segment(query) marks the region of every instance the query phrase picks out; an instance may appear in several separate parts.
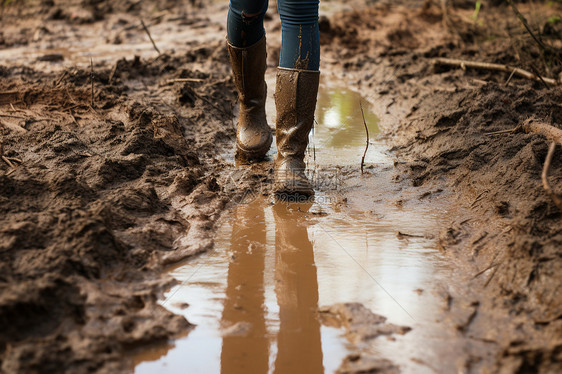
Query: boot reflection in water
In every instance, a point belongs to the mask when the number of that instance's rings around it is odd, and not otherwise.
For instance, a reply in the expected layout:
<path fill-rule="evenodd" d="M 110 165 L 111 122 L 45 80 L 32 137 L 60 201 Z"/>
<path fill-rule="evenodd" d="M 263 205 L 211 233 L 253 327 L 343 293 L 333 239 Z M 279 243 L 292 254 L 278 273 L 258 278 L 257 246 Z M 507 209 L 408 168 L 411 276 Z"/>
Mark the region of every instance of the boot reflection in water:
<path fill-rule="evenodd" d="M 226 296 L 221 324 L 226 331 L 230 330 L 223 338 L 221 358 L 221 373 L 226 374 L 268 373 L 269 343 L 266 330 L 265 317 L 264 273 L 266 244 L 266 228 L 265 224 L 263 206 L 258 200 L 247 205 L 241 205 L 236 208 L 236 220 L 233 224 L 230 249 L 232 258 L 229 264 L 227 281 Z"/>
<path fill-rule="evenodd" d="M 297 219 L 301 212 L 289 210 L 291 206 L 296 210 L 297 205 L 301 211 L 305 208 L 309 208 L 308 204 L 276 204 L 273 208 L 276 228 L 275 235 L 276 250 L 275 271 L 275 289 L 279 308 L 280 328 L 278 333 L 277 342 L 278 353 L 275 363 L 275 374 L 282 374 L 290 373 L 299 374 L 312 374 L 323 373 L 320 325 L 317 315 L 318 295 L 318 284 L 312 244 L 309 240 L 306 226 Z"/>
<path fill-rule="evenodd" d="M 305 173 L 304 155 L 308 144 L 308 137 L 313 125 L 319 79 L 320 45 L 319 40 L 318 15 L 319 0 L 278 0 L 277 4 L 282 26 L 282 37 L 279 66 L 277 70 L 275 101 L 277 114 L 276 131 L 277 154 L 274 165 L 275 173 L 274 191 L 277 196 L 294 195 L 311 196 L 314 192 L 312 186 Z M 251 161 L 263 159 L 270 147 L 272 139 L 271 131 L 267 123 L 265 114 L 266 86 L 264 76 L 266 68 L 266 45 L 263 19 L 268 7 L 268 0 L 230 0 L 227 22 L 228 47 L 235 83 L 239 94 L 240 114 L 237 126 L 236 156 L 238 160 Z"/>
<path fill-rule="evenodd" d="M 323 373 L 320 327 L 316 312 L 318 300 L 318 288 L 312 243 L 308 240 L 307 228 L 298 221 L 299 212 L 288 209 L 302 210 L 309 207 L 305 204 L 276 204 L 273 208 L 275 223 L 275 291 L 279 308 L 279 329 L 277 337 L 277 356 L 275 361 L 274 374 L 312 374 Z M 264 270 L 266 243 L 266 229 L 263 207 L 267 206 L 263 200 L 259 199 L 247 205 L 237 207 L 236 220 L 232 228 L 231 249 L 233 259 L 229 265 L 226 297 L 222 319 L 222 324 L 226 332 L 223 338 L 221 358 L 221 370 L 223 374 L 241 373 L 264 374 L 269 372 L 269 340 L 265 321 Z"/>

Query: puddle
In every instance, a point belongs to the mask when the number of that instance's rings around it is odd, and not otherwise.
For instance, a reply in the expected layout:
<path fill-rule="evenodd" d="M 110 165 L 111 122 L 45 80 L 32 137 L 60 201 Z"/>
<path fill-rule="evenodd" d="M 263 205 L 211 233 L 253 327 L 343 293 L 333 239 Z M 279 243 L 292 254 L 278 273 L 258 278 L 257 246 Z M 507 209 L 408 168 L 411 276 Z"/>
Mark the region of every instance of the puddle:
<path fill-rule="evenodd" d="M 326 76 L 321 75 L 315 114 L 315 122 L 314 127 L 309 136 L 309 143 L 307 163 L 309 168 L 313 168 L 316 161 L 324 167 L 335 166 L 359 165 L 365 149 L 366 141 L 365 123 L 369 132 L 370 144 L 365 160 L 366 164 L 393 164 L 384 152 L 386 148 L 384 143 L 377 141 L 376 136 L 380 131 L 377 116 L 370 110 L 371 106 L 359 93 L 348 89 L 341 84 L 330 82 Z M 268 124 L 274 129 L 276 119 L 275 101 L 274 96 L 276 77 L 274 69 L 266 73 L 267 92 L 266 113 Z M 221 153 L 221 157 L 230 162 L 234 162 L 234 145 L 231 150 Z M 269 158 L 273 159 L 276 152 L 275 140 L 268 154 Z M 361 104 L 364 110 L 365 124 L 361 111 Z"/>
<path fill-rule="evenodd" d="M 314 203 L 275 203 L 264 197 L 239 205 L 226 214 L 217 233 L 214 250 L 172 270 L 170 274 L 182 283 L 166 293 L 162 305 L 197 325 L 186 337 L 174 340 L 166 349 L 158 348 L 135 357 L 135 373 L 334 373 L 347 355 L 355 349 L 339 329 L 321 325 L 316 312 L 317 308 L 343 302 L 360 302 L 375 313 L 388 317 L 388 322 L 413 327 L 412 331 L 403 336 L 376 338 L 368 348 L 375 355 L 389 359 L 406 371 L 424 372 L 430 370 L 426 362 L 439 362 L 440 358 L 457 348 L 437 319 L 443 301 L 433 291 L 453 273 L 449 263 L 440 255 L 434 237 L 448 220 L 447 208 L 434 202 L 424 203 L 412 198 L 416 195 L 393 182 L 392 161 L 384 154 L 384 146 L 375 141 L 368 153 L 366 165 L 375 165 L 375 175 L 350 177 L 345 180 L 345 204 L 337 191 L 318 191 Z M 321 85 L 316 114 L 318 124 L 313 137 L 317 166 L 329 172 L 329 165 L 358 166 L 365 146 L 365 132 L 359 104 L 361 96 L 349 90 Z M 378 132 L 377 120 L 364 102 L 365 118 L 372 136 Z M 440 368 L 456 370 L 455 362 L 440 364 Z"/>

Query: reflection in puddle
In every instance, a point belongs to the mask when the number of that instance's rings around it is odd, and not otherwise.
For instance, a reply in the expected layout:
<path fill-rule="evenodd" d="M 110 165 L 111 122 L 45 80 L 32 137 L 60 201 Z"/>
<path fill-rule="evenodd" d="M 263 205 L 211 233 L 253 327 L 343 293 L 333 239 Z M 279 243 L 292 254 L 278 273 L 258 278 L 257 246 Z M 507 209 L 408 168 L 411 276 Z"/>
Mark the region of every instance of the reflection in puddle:
<path fill-rule="evenodd" d="M 359 93 L 341 87 L 323 84 L 319 90 L 317 106 L 315 115 L 317 122 L 311 135 L 310 143 L 315 152 L 316 160 L 324 165 L 343 166 L 348 165 L 359 166 L 366 144 L 366 132 L 360 105 L 363 106 L 366 125 L 371 139 L 375 138 L 379 132 L 378 119 L 370 110 L 370 104 L 362 98 Z M 387 157 L 382 153 L 383 147 L 371 147 L 365 160 L 367 164 L 379 164 L 388 163 Z"/>
<path fill-rule="evenodd" d="M 432 291 L 440 281 L 450 276 L 451 270 L 436 248 L 436 242 L 429 234 L 435 234 L 447 219 L 444 209 L 434 203 L 423 204 L 411 198 L 392 181 L 392 165 L 379 148 L 368 151 L 380 166 L 376 176 L 357 176 L 347 179 L 346 205 L 335 204 L 336 194 L 318 192 L 315 203 L 273 203 L 262 197 L 246 204 L 240 204 L 227 213 L 216 237 L 214 251 L 203 255 L 170 272 L 181 284 L 169 291 L 163 304 L 173 312 L 185 315 L 188 320 L 198 326 L 185 337 L 174 341 L 175 346 L 160 357 L 140 355 L 136 358 L 135 373 L 331 373 L 337 370 L 343 359 L 353 348 L 340 330 L 319 324 L 317 307 L 344 302 L 360 302 L 375 313 L 388 317 L 388 322 L 413 327 L 411 333 L 391 339 L 377 338 L 371 346 L 373 354 L 389 359 L 409 371 L 420 371 L 415 362 L 433 362 L 450 348 L 445 332 L 436 320 L 441 301 Z M 319 96 L 317 115 L 319 123 L 314 137 L 317 148 L 317 162 L 323 167 L 339 157 L 338 165 L 357 165 L 355 157 L 345 160 L 349 155 L 362 153 L 365 141 L 358 96 L 347 91 L 324 88 Z M 365 112 L 373 133 L 377 132 L 376 117 Z M 398 198 L 405 198 L 406 204 L 392 204 Z M 410 234 L 406 239 L 397 235 L 398 231 Z M 186 302 L 190 305 L 186 310 L 179 307 Z"/>
<path fill-rule="evenodd" d="M 364 112 L 365 116 L 365 120 L 371 136 L 379 132 L 378 123 L 378 119 L 372 112 L 368 110 L 369 104 L 357 93 L 344 88 L 324 87 L 319 93 L 316 114 L 317 123 L 315 137 L 321 141 L 316 145 L 321 149 L 329 148 L 336 149 L 351 147 L 364 147 L 366 136 L 363 121 L 361 114 L 360 101 L 366 107 Z"/>
<path fill-rule="evenodd" d="M 359 166 L 366 144 L 366 135 L 360 103 L 362 104 L 371 142 L 376 144 L 370 146 L 365 160 L 366 164 L 392 164 L 384 153 L 385 147 L 383 143 L 377 143 L 376 135 L 380 132 L 378 125 L 378 117 L 372 112 L 370 103 L 363 98 L 361 94 L 329 81 L 325 76 L 321 75 L 315 117 L 316 121 L 313 130 L 310 135 L 308 165 L 315 160 L 323 166 L 345 166 L 350 165 Z M 273 127 L 275 123 L 275 102 L 274 97 L 275 75 L 270 72 L 265 76 L 268 87 L 268 97 L 266 103 L 266 111 L 268 123 Z M 272 159 L 276 151 L 274 142 L 269 154 Z M 223 156 L 228 160 L 232 161 L 232 152 Z"/>
<path fill-rule="evenodd" d="M 318 287 L 313 244 L 309 239 L 307 213 L 311 204 L 270 204 L 262 197 L 250 203 L 237 206 L 218 233 L 215 253 L 205 255 L 173 271 L 172 275 L 184 284 L 169 291 L 166 306 L 176 313 L 184 313 L 197 327 L 184 339 L 180 339 L 168 355 L 152 362 L 154 355 L 137 357 L 139 361 L 146 361 L 136 366 L 136 373 L 168 372 L 251 373 L 324 373 L 324 367 L 333 373 L 347 352 L 337 330 L 330 327 L 321 327 L 316 312 L 318 304 Z M 183 302 L 194 303 L 183 311 L 176 306 Z"/>
<path fill-rule="evenodd" d="M 230 261 L 228 271 L 226 294 L 221 320 L 223 332 L 221 359 L 221 373 L 267 373 L 269 369 L 269 343 L 276 344 L 275 373 L 323 373 L 320 331 L 320 325 L 315 312 L 318 300 L 318 290 L 312 243 L 308 240 L 307 227 L 298 223 L 301 212 L 293 212 L 282 204 L 275 205 L 271 210 L 275 224 L 274 272 L 268 288 L 274 289 L 278 311 L 272 322 L 278 320 L 277 332 L 268 336 L 265 319 L 266 314 L 264 278 L 266 254 L 268 250 L 266 243 L 266 225 L 264 208 L 268 206 L 263 200 L 259 199 L 250 204 L 240 206 L 236 209 L 230 246 Z M 299 209 L 305 209 L 305 205 L 299 205 Z"/>

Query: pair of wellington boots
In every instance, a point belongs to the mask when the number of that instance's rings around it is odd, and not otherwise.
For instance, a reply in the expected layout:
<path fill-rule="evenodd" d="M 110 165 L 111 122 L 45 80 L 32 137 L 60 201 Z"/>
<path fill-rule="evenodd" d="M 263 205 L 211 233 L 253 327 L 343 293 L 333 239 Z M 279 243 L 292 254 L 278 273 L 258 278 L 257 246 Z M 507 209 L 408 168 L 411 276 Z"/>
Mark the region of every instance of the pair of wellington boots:
<path fill-rule="evenodd" d="M 276 80 L 275 101 L 277 114 L 276 131 L 277 154 L 274 161 L 275 179 L 273 187 L 274 193 L 279 196 L 299 195 L 308 196 L 313 195 L 313 188 L 305 173 L 304 157 L 308 142 L 308 136 L 313 126 L 319 79 L 319 71 L 278 68 Z M 266 66 L 266 41 L 264 36 L 259 42 L 247 48 L 238 48 L 227 43 L 234 76 L 234 81 L 239 93 L 240 111 L 237 127 L 236 158 L 244 162 L 262 160 L 270 148 L 272 141 L 272 132 L 266 121 L 265 106 L 267 86 L 264 77 Z"/>

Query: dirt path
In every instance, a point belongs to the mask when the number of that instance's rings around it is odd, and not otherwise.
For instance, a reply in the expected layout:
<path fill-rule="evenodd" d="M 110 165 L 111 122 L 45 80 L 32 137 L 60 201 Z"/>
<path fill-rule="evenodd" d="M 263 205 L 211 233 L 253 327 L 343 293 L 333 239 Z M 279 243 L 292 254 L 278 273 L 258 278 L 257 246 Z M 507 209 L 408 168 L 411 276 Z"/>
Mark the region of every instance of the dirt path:
<path fill-rule="evenodd" d="M 267 167 L 257 166 L 242 180 L 230 178 L 234 168 L 225 155 L 231 154 L 235 131 L 232 120 L 236 99 L 223 40 L 225 5 L 177 4 L 173 2 L 56 2 L 23 6 L 18 2 L 4 9 L 0 39 L 0 134 L 4 159 L 0 164 L 0 363 L 4 372 L 116 372 L 130 370 L 129 351 L 189 331 L 189 322 L 156 304 L 173 280 L 161 276 L 161 267 L 212 249 L 217 219 L 234 198 L 258 183 L 267 188 L 271 176 Z M 460 371 L 560 372 L 562 298 L 560 292 L 562 234 L 561 213 L 541 187 L 541 170 L 549 145 L 541 135 L 518 133 L 485 134 L 513 128 L 530 115 L 558 127 L 562 124 L 561 89 L 514 77 L 505 85 L 509 74 L 434 68 L 431 58 L 450 57 L 511 64 L 557 79 L 561 65 L 532 66 L 534 47 L 525 48 L 528 39 L 508 7 L 483 9 L 477 22 L 470 19 L 473 9 L 455 8 L 448 16 L 449 29 L 445 32 L 441 8 L 410 0 L 396 5 L 325 1 L 322 5 L 321 31 L 324 75 L 336 77 L 359 90 L 372 103 L 397 157 L 394 178 L 430 192 L 418 198 L 436 200 L 444 189 L 466 213 L 444 228 L 438 239 L 444 255 L 469 270 L 464 289 L 453 289 L 445 296 L 447 309 L 466 345 L 457 359 Z M 269 35 L 268 62 L 272 70 L 278 58 L 280 26 L 271 4 L 272 18 L 265 24 Z M 559 193 L 562 173 L 558 149 L 548 179 Z M 534 9 L 533 25 L 561 11 L 555 6 Z M 139 23 L 144 18 L 162 54 L 157 54 Z M 494 357 L 484 358 L 479 348 L 483 341 L 493 347 Z M 559 48 L 555 37 L 548 41 Z"/>

